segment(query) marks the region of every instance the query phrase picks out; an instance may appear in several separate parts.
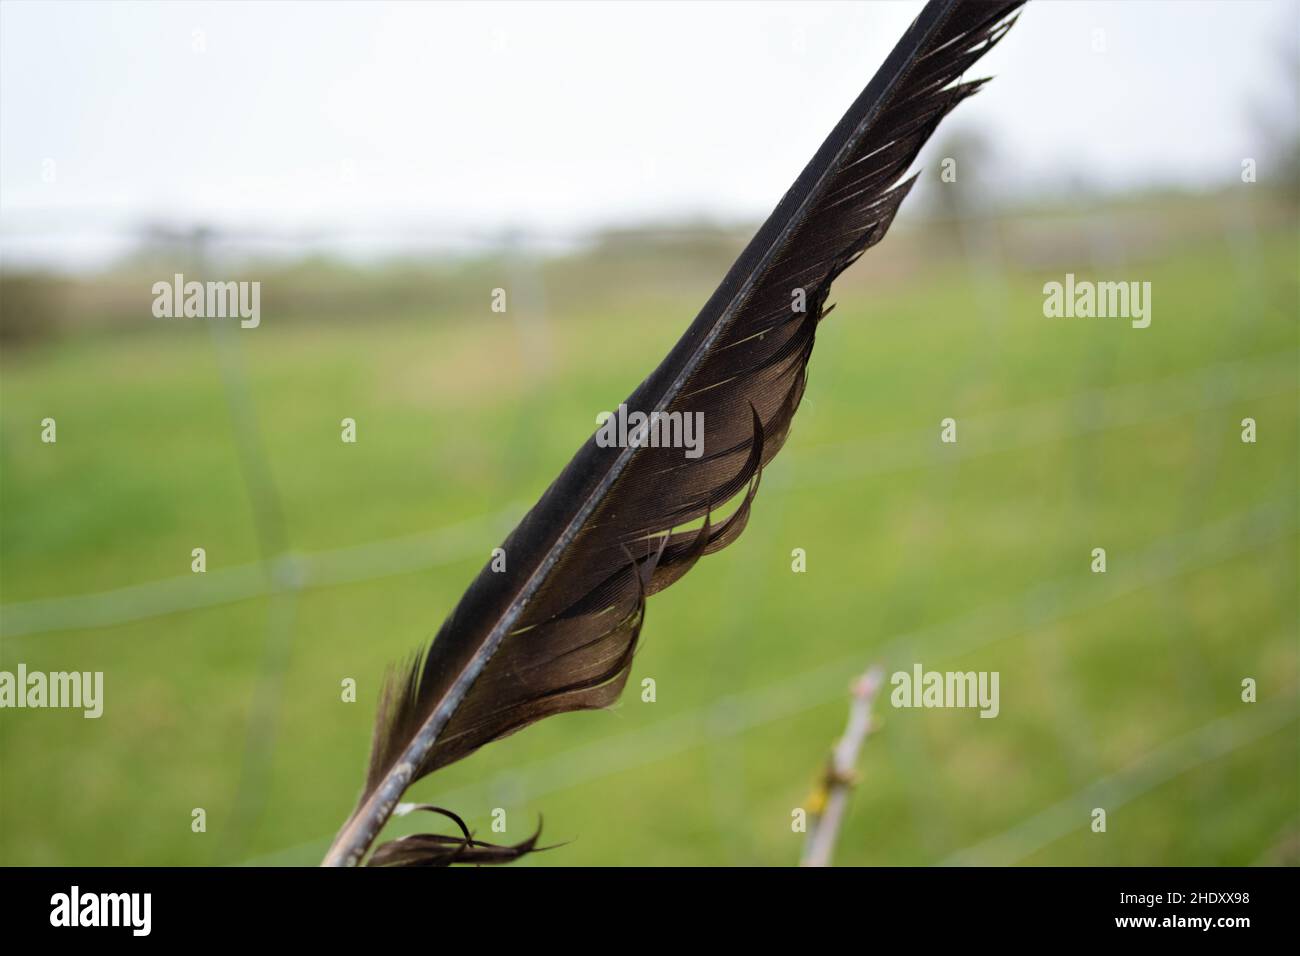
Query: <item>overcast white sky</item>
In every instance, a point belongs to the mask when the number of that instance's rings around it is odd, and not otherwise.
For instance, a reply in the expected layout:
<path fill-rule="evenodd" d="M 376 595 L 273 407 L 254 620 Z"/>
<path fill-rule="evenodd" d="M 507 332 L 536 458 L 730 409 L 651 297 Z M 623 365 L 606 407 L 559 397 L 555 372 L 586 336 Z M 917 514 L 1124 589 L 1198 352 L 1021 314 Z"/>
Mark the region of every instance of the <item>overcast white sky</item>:
<path fill-rule="evenodd" d="M 0 229 L 8 258 L 42 234 L 55 250 L 73 247 L 49 237 L 163 221 L 279 229 L 425 226 L 446 233 L 486 234 L 511 226 L 557 235 L 604 224 L 696 214 L 731 220 L 765 216 L 922 6 L 919 2 L 548 3 L 37 3 L 4 0 L 0 7 Z M 1300 6 L 1293 0 L 1222 2 L 1038 2 L 976 72 L 998 80 L 957 112 L 958 123 L 981 128 L 1003 157 L 1007 184 L 1034 186 L 1080 176 L 1109 188 L 1153 182 L 1197 185 L 1238 175 L 1241 159 L 1263 151 L 1251 103 L 1295 111 L 1295 78 L 1282 71 L 1280 51 L 1300 33 Z M 1095 30 L 1104 30 L 1105 52 L 1094 51 Z"/>

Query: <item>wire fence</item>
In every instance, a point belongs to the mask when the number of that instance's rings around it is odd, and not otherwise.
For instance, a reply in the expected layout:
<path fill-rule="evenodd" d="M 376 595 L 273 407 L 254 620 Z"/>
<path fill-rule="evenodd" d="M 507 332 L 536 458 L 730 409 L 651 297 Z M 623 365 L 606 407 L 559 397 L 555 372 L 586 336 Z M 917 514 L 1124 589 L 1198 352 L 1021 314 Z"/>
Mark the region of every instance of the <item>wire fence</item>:
<path fill-rule="evenodd" d="M 305 591 L 385 578 L 449 565 L 485 553 L 484 542 L 499 540 L 522 517 L 527 503 L 517 500 L 497 511 L 426 532 L 324 551 L 299 552 L 284 544 L 282 550 L 265 552 L 259 561 L 209 570 L 200 581 L 192 573 L 96 593 L 8 603 L 0 607 L 0 636 L 11 639 L 47 633 L 110 627 L 151 618 L 231 604 L 289 590 Z M 1294 353 L 1285 353 L 1256 359 L 1226 362 L 1159 380 L 1092 390 L 1082 399 L 1076 396 L 963 419 L 968 433 L 987 437 L 945 450 L 945 460 L 963 460 L 1016 451 L 1051 442 L 1066 442 L 1084 435 L 1161 421 L 1230 405 L 1243 400 L 1278 395 L 1293 389 Z M 871 439 L 803 446 L 796 453 L 814 462 L 795 473 L 782 470 L 764 479 L 765 496 L 935 465 L 932 430 L 885 434 Z"/>
<path fill-rule="evenodd" d="M 923 645 L 930 656 L 958 657 L 1018 634 L 1028 634 L 1177 578 L 1252 553 L 1290 537 L 1296 532 L 1295 514 L 1285 501 L 1278 500 L 1201 528 L 1163 538 L 1132 558 L 1131 573 L 1081 583 L 1079 574 L 1058 578 L 950 621 L 892 637 L 869 653 L 874 660 L 913 660 L 912 650 Z M 730 739 L 749 731 L 844 699 L 847 676 L 863 666 L 866 652 L 858 652 L 764 687 L 725 696 L 714 702 L 634 731 L 612 735 L 582 747 L 570 749 L 471 784 L 438 793 L 438 800 L 449 806 L 497 806 L 528 801 L 662 761 L 717 740 Z M 329 835 L 246 862 L 267 864 L 301 858 L 328 845 Z M 1284 711 L 1295 719 L 1294 687 L 1284 691 Z M 1244 719 L 1244 727 L 1271 727 L 1276 715 L 1258 721 Z M 1257 738 L 1248 731 L 1238 730 L 1243 745 Z M 1124 772 L 1137 772 L 1141 761 Z M 804 781 L 791 781 L 795 789 Z"/>
<path fill-rule="evenodd" d="M 289 539 L 238 346 L 223 323 L 212 323 L 213 341 L 257 532 L 260 560 L 246 565 L 145 583 L 100 593 L 7 604 L 0 608 L 0 635 L 9 640 L 105 627 L 270 596 L 262 654 L 236 796 L 235 832 L 223 851 L 229 863 L 241 858 L 266 800 L 280 697 L 294 637 L 297 595 L 306 590 L 387 577 L 464 560 L 496 542 L 524 512 L 523 503 L 426 533 L 321 552 L 299 553 Z M 449 805 L 480 805 L 532 799 L 652 763 L 842 699 L 846 677 L 867 663 L 854 654 L 766 687 L 732 695 L 645 728 L 600 740 L 439 795 Z M 892 660 L 920 645 L 930 653 L 959 654 L 981 647 L 1015 632 L 1036 629 L 1165 581 L 1268 546 L 1296 532 L 1293 502 L 1273 501 L 1196 530 L 1153 542 L 1126 574 L 1081 588 L 1076 578 L 1051 581 L 946 624 L 894 637 L 875 653 Z M 994 454 L 1223 407 L 1243 399 L 1272 396 L 1294 389 L 1294 352 L 1243 361 L 1225 362 L 1154 382 L 1086 390 L 1059 400 L 971 418 L 965 425 L 988 440 L 962 444 L 948 458 Z M 1072 830 L 1084 805 L 1123 805 L 1195 766 L 1250 743 L 1296 719 L 1293 687 L 1285 698 L 1243 716 L 1215 720 L 1166 744 L 1131 766 L 1098 778 L 1051 807 L 984 841 L 943 858 L 948 864 L 1019 862 Z M 817 466 L 777 474 L 765 482 L 765 495 L 935 464 L 932 435 L 897 434 L 799 449 Z M 1000 249 L 968 228 L 961 231 L 982 317 L 991 324 L 1006 305 Z M 545 285 L 534 257 L 517 250 L 511 261 L 512 282 L 532 290 L 535 321 L 515 329 L 534 353 L 545 354 Z M 245 862 L 264 864 L 295 861 L 329 843 L 324 835 L 317 840 Z M 212 245 L 229 237 L 195 230 L 189 252 L 202 271 Z M 1237 221 L 1230 232 L 1235 249 L 1252 249 L 1254 223 Z M 1236 256 L 1242 287 L 1256 280 L 1251 255 Z M 1124 249 L 1114 245 L 1098 249 L 1099 260 L 1123 261 Z M 967 380 L 983 374 L 973 359 L 961 371 Z M 1061 725 L 1067 726 L 1080 715 L 1067 706 Z M 1075 734 L 1071 753 L 1084 752 Z"/>

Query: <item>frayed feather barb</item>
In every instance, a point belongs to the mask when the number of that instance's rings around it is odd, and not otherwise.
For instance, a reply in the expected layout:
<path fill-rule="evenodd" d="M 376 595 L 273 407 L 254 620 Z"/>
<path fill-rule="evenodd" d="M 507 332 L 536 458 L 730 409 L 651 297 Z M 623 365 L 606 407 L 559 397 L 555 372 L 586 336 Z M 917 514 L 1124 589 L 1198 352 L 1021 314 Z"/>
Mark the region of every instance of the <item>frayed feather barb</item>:
<path fill-rule="evenodd" d="M 426 811 L 445 816 L 456 824 L 461 832 L 460 836 L 437 834 L 413 834 L 390 841 L 378 847 L 367 862 L 368 867 L 438 867 L 456 865 L 486 865 L 512 862 L 529 853 L 551 848 L 535 846 L 541 834 L 541 820 L 532 836 L 514 845 L 497 845 L 475 840 L 471 832 L 461 818 L 451 811 L 430 804 L 402 804 L 395 812 L 403 815 L 415 811 Z"/>

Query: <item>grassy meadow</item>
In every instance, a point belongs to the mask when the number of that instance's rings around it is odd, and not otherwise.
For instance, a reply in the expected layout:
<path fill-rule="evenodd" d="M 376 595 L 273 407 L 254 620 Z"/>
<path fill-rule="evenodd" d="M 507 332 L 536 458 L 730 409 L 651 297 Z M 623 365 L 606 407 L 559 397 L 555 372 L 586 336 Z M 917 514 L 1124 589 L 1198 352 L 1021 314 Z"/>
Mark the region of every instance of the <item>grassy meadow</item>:
<path fill-rule="evenodd" d="M 543 842 L 562 844 L 523 865 L 793 865 L 803 838 L 790 827 L 845 720 L 849 681 L 864 668 L 999 671 L 1001 712 L 893 709 L 883 693 L 835 861 L 842 864 L 1235 864 L 1300 862 L 1297 593 L 1300 246 L 1294 207 L 1210 196 L 1025 213 L 958 229 L 908 220 L 841 279 L 811 362 L 808 392 L 786 448 L 765 474 L 746 534 L 650 604 L 628 691 L 614 710 L 551 718 L 417 784 L 407 796 L 456 809 L 487 839 L 521 840 L 544 817 Z M 122 292 L 122 274 L 79 280 L 80 323 L 6 343 L 0 361 L 0 669 L 104 671 L 105 713 L 7 709 L 0 717 L 0 862 L 7 864 L 314 864 L 352 805 L 362 780 L 376 697 L 385 667 L 426 641 L 506 532 L 594 427 L 664 355 L 720 279 L 741 238 L 728 235 L 698 247 L 629 237 L 543 262 L 504 315 L 489 310 L 492 287 L 524 287 L 497 261 L 348 272 L 347 309 L 331 302 L 328 263 L 237 273 L 264 280 L 260 329 L 150 317 L 149 274 Z M 1042 284 L 1064 277 L 1151 281 L 1152 321 L 1044 318 Z M 939 443 L 940 421 L 957 419 L 957 444 Z M 411 817 L 389 823 L 390 835 L 429 825 Z M 206 548 L 207 573 L 190 572 L 193 548 Z M 57 443 L 40 442 L 43 418 L 57 420 Z M 340 441 L 342 418 L 356 419 L 356 444 Z M 1257 680 L 1258 702 L 1241 702 L 1244 677 Z M 1106 833 L 1090 831 L 1094 807 L 1107 809 Z M 1240 441 L 1244 417 L 1257 420 L 1258 441 Z M 1089 570 L 1096 547 L 1107 549 L 1106 574 Z M 505 809 L 506 834 L 490 832 L 493 808 Z M 792 549 L 806 550 L 807 572 L 791 572 Z M 655 679 L 656 701 L 641 701 L 642 679 Z M 357 702 L 341 700 L 344 679 L 356 680 Z M 206 832 L 191 831 L 193 809 L 206 811 Z M 98 304 L 127 318 L 98 322 Z"/>

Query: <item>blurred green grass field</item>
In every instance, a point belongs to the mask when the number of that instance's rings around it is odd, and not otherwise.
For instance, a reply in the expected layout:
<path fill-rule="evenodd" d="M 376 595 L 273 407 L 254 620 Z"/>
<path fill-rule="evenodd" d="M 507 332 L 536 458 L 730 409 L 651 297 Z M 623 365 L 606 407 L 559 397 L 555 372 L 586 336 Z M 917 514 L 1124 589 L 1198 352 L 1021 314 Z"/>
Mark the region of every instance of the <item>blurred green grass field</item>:
<path fill-rule="evenodd" d="M 1228 864 L 1296 862 L 1300 853 L 1300 757 L 1297 750 L 1298 237 L 1293 225 L 1237 235 L 1219 230 L 1129 242 L 1116 255 L 1025 265 L 979 243 L 965 255 L 928 256 L 925 235 L 899 239 L 916 257 L 870 253 L 838 284 L 810 366 L 810 385 L 788 445 L 766 474 L 745 536 L 651 602 L 628 692 L 615 710 L 550 719 L 421 782 L 408 795 L 457 809 L 486 837 L 522 839 L 544 814 L 544 843 L 564 843 L 529 864 L 794 864 L 802 839 L 790 826 L 844 721 L 849 680 L 867 666 L 1001 672 L 1001 716 L 878 707 L 837 863 Z M 139 323 L 6 348 L 0 367 L 0 668 L 105 672 L 105 715 L 11 709 L 0 715 L 0 862 L 7 864 L 314 864 L 359 792 L 378 686 L 386 666 L 427 640 L 499 540 L 595 426 L 665 354 L 726 268 L 643 258 L 620 262 L 619 279 L 561 264 L 544 313 L 492 314 L 489 275 L 467 279 L 483 304 L 432 319 L 409 307 L 327 322 L 282 320 L 267 289 L 261 328 L 217 337 L 200 321 L 152 321 L 142 286 Z M 1141 331 L 1118 319 L 1044 319 L 1041 287 L 1064 274 L 1152 282 L 1153 322 Z M 251 409 L 295 565 L 262 574 L 254 504 L 241 469 L 239 425 Z M 190 575 L 191 548 L 207 548 L 208 574 Z M 939 422 L 957 419 L 959 443 L 940 445 Z M 1108 573 L 1089 573 L 1092 548 L 1107 548 Z M 40 443 L 40 420 L 57 419 L 58 444 Z M 1092 807 L 1108 809 L 1107 833 L 1089 832 Z M 1242 678 L 1258 680 L 1258 703 L 1240 702 Z M 357 444 L 339 441 L 343 417 L 357 420 Z M 494 807 L 506 809 L 507 833 L 489 834 Z M 1239 440 L 1245 416 L 1258 421 L 1258 443 Z M 356 678 L 359 701 L 341 702 L 340 681 Z M 1187 201 L 1177 215 L 1199 221 L 1212 211 Z M 791 549 L 806 549 L 807 573 L 791 573 Z M 207 833 L 191 833 L 191 810 L 206 810 Z M 654 704 L 635 691 L 647 676 L 657 683 Z M 392 835 L 427 825 L 409 818 L 389 824 Z M 70 607 L 60 598 L 103 594 Z"/>

